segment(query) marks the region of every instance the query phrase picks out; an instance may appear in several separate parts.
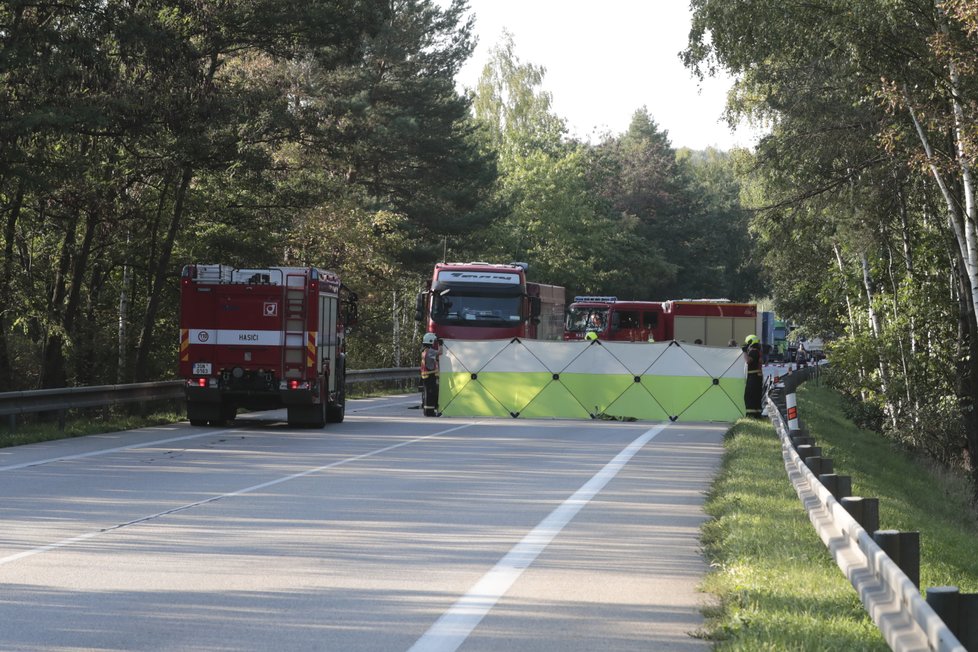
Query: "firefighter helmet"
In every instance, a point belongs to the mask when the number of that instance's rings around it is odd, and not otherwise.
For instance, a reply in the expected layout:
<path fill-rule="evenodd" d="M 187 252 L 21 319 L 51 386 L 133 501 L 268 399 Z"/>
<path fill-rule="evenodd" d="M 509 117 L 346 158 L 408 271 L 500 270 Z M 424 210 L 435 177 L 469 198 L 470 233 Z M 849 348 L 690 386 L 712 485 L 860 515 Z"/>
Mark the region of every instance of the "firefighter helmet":
<path fill-rule="evenodd" d="M 750 346 L 754 344 L 759 343 L 759 339 L 756 335 L 752 334 L 752 335 L 747 336 L 745 340 L 745 345 Z"/>
<path fill-rule="evenodd" d="M 598 334 L 594 331 L 588 331 L 585 336 L 585 339 L 589 341 L 594 341 L 598 339 Z"/>
<path fill-rule="evenodd" d="M 428 332 L 424 334 L 422 341 L 423 344 L 432 345 L 437 341 L 437 337 L 435 333 Z"/>

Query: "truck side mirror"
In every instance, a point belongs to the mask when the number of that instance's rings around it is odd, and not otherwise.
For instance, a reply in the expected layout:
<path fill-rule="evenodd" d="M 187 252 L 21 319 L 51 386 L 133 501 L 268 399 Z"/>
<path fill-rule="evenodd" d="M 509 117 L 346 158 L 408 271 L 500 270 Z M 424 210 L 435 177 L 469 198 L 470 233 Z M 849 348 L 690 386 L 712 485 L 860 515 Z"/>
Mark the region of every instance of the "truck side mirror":
<path fill-rule="evenodd" d="M 541 306 L 542 306 L 540 297 L 531 296 L 529 299 L 530 315 L 531 319 L 539 320 L 541 313 Z"/>
<path fill-rule="evenodd" d="M 425 293 L 423 292 L 417 295 L 416 299 L 415 316 L 415 320 L 419 322 L 423 321 L 424 319 Z"/>

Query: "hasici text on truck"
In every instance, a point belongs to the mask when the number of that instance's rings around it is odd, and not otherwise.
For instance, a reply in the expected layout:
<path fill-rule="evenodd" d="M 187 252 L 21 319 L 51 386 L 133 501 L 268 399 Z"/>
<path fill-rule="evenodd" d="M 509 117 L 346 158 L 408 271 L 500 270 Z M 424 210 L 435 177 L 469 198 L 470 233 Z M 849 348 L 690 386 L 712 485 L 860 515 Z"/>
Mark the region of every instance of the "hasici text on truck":
<path fill-rule="evenodd" d="M 416 319 L 425 323 L 426 332 L 435 333 L 439 339 L 458 339 L 477 340 L 522 338 L 559 340 L 562 334 L 565 292 L 563 287 L 525 281 L 527 267 L 524 263 L 494 264 L 482 262 L 436 264 L 430 284 L 417 296 Z"/>
<path fill-rule="evenodd" d="M 326 422 L 342 422 L 345 412 L 345 331 L 356 321 L 357 297 L 344 286 L 336 274 L 315 268 L 279 267 L 240 269 L 218 264 L 184 266 L 181 277 L 181 300 L 179 370 L 186 383 L 187 416 L 192 425 L 222 425 L 234 419 L 238 409 L 286 409 L 290 426 L 322 427 Z"/>
<path fill-rule="evenodd" d="M 747 335 L 757 333 L 761 326 L 755 304 L 734 303 L 723 299 L 687 299 L 661 302 L 633 301 L 622 301 L 612 296 L 577 297 L 569 307 L 564 336 L 565 340 L 584 339 L 589 331 L 595 332 L 598 339 L 616 341 L 665 341 L 674 340 L 694 344 L 698 341 L 705 346 L 727 347 L 732 339 L 739 347 Z"/>

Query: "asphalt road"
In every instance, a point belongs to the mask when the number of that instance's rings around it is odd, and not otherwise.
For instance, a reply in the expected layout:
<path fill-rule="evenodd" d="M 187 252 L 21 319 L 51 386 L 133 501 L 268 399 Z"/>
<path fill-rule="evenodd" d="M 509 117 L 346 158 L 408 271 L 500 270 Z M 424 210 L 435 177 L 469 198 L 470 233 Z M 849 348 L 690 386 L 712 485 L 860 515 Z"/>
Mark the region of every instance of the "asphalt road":
<path fill-rule="evenodd" d="M 289 429 L 280 411 L 245 416 L 229 429 L 202 429 L 180 424 L 0 450 L 0 650 L 338 650 L 467 650 L 701 650 L 710 646 L 688 635 L 702 624 L 700 608 L 705 599 L 695 588 L 706 568 L 697 543 L 703 497 L 720 460 L 725 425 L 423 418 L 416 409 L 417 398 L 400 396 L 350 402 L 346 421 L 320 430 Z"/>

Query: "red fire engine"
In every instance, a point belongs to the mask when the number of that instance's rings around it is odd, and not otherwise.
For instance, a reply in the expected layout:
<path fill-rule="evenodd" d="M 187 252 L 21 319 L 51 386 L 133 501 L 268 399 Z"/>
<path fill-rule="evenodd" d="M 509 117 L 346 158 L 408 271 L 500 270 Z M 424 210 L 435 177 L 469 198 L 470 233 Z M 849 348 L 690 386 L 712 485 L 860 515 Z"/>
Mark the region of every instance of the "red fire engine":
<path fill-rule="evenodd" d="M 534 339 L 560 339 L 562 330 L 565 292 L 564 287 L 526 282 L 526 263 L 494 264 L 483 262 L 464 263 L 440 263 L 435 266 L 432 280 L 426 289 L 418 295 L 416 318 L 426 323 L 426 332 L 435 333 L 439 338 L 476 340 L 521 338 Z"/>
<path fill-rule="evenodd" d="M 734 303 L 724 299 L 702 299 L 659 302 L 637 301 L 621 301 L 612 296 L 577 296 L 569 308 L 564 333 L 564 340 L 581 340 L 590 331 L 596 333 L 598 339 L 613 341 L 664 341 L 675 340 L 693 344 L 698 342 L 707 346 L 727 347 L 732 339 L 740 347 L 747 335 L 760 333 L 760 326 L 756 304 Z"/>
<path fill-rule="evenodd" d="M 434 333 L 438 339 L 488 340 L 513 338 L 559 340 L 563 329 L 565 289 L 558 286 L 526 282 L 526 263 L 494 264 L 484 262 L 440 263 L 435 266 L 432 279 L 425 290 L 417 296 L 416 319 L 425 323 L 427 333 Z M 434 416 L 437 411 L 432 408 L 424 408 L 424 416 Z M 425 386 L 422 381 L 422 406 L 428 405 L 425 395 Z"/>
<path fill-rule="evenodd" d="M 599 339 L 622 341 L 661 341 L 666 339 L 666 328 L 662 303 L 650 301 L 620 301 L 614 296 L 576 296 L 568 309 L 563 339 L 571 341 L 584 339 L 588 332 L 595 332 Z"/>
<path fill-rule="evenodd" d="M 356 321 L 357 297 L 341 283 L 337 274 L 315 268 L 275 267 L 256 269 L 236 269 L 226 265 L 187 265 L 182 270 L 179 370 L 186 383 L 187 416 L 192 425 L 223 425 L 234 419 L 238 408 L 257 409 L 287 408 L 289 425 L 321 427 L 327 422 L 342 422 L 345 411 L 345 329 Z"/>

